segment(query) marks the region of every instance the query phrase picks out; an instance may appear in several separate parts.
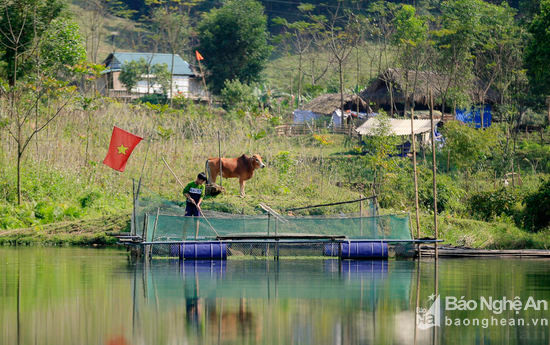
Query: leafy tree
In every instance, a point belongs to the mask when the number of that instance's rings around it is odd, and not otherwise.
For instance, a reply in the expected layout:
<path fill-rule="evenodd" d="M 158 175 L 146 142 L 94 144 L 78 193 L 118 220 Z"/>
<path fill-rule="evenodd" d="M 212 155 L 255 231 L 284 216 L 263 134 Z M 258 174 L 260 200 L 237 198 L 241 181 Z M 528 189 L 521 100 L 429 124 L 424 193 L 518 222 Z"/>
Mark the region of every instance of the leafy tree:
<path fill-rule="evenodd" d="M 222 89 L 221 94 L 222 103 L 225 109 L 229 110 L 236 109 L 247 110 L 251 110 L 256 104 L 256 99 L 253 88 L 248 85 L 242 83 L 236 79 L 231 81 L 227 80 L 224 84 L 224 88 Z"/>
<path fill-rule="evenodd" d="M 147 80 L 154 85 L 158 85 L 161 87 L 163 95 L 167 95 L 170 90 L 171 74 L 166 64 L 157 64 L 150 66 L 148 62 L 142 58 L 140 60 L 127 62 L 123 64 L 119 79 L 129 93 L 133 91 L 131 90 L 136 86 L 139 81 L 143 80 L 145 74 L 147 76 Z"/>
<path fill-rule="evenodd" d="M 6 73 L 8 81 L 12 86 L 16 83 L 18 76 L 22 76 L 29 73 L 33 67 L 33 63 L 28 59 L 45 31 L 47 31 L 51 22 L 62 14 L 65 2 L 61 0 L 13 0 L 13 1 L 0 1 L 0 44 L 3 49 L 0 59 L 6 64 Z"/>
<path fill-rule="evenodd" d="M 120 82 L 124 85 L 128 93 L 132 92 L 132 90 L 142 78 L 142 75 L 146 74 L 148 69 L 147 61 L 142 58 L 141 60 L 128 62 L 123 64 L 119 78 Z"/>
<path fill-rule="evenodd" d="M 477 80 L 474 84 L 476 91 L 476 102 L 479 104 L 484 104 L 486 96 L 490 89 L 497 85 L 503 92 L 507 91 L 512 73 L 516 72 L 522 68 L 519 57 L 521 56 L 522 46 L 522 33 L 514 18 L 516 11 L 512 9 L 505 2 L 501 5 L 486 4 L 483 8 L 484 13 L 480 20 L 481 29 L 478 34 L 479 38 L 474 49 L 474 62 L 473 67 Z"/>
<path fill-rule="evenodd" d="M 496 127 L 491 127 L 485 131 L 481 131 L 456 121 L 451 121 L 446 123 L 443 129 L 443 134 L 445 138 L 445 149 L 451 160 L 459 169 L 464 170 L 469 174 L 475 168 L 482 168 L 491 161 L 493 153 L 498 149 L 499 141 L 501 134 L 500 129 Z"/>
<path fill-rule="evenodd" d="M 436 46 L 438 54 L 436 65 L 439 72 L 447 77 L 447 81 L 441 87 L 441 93 L 442 111 L 444 112 L 449 101 L 455 101 L 451 97 L 456 98 L 461 96 L 471 84 L 472 78 L 472 64 L 473 56 L 472 52 L 477 42 L 478 34 L 481 29 L 481 18 L 485 12 L 481 10 L 485 4 L 482 0 L 449 0 L 442 3 L 441 7 L 442 15 L 439 19 L 441 24 L 440 28 L 434 31 L 436 39 Z"/>
<path fill-rule="evenodd" d="M 55 19 L 51 24 L 44 34 L 43 42 L 40 48 L 40 60 L 42 69 L 52 75 L 57 76 L 66 75 L 71 73 L 70 68 L 86 60 L 86 51 L 83 45 L 82 38 L 79 32 L 79 26 L 75 23 L 67 20 Z"/>
<path fill-rule="evenodd" d="M 409 104 L 410 91 L 414 99 L 418 81 L 417 79 L 418 73 L 414 73 L 414 78 L 409 79 L 409 71 L 418 72 L 425 67 L 427 61 L 430 44 L 428 40 L 428 26 L 425 18 L 417 16 L 415 8 L 409 5 L 403 5 L 399 11 L 397 11 L 394 21 L 395 28 L 395 32 L 393 36 L 394 43 L 398 48 L 399 53 L 398 58 L 398 62 L 403 68 L 405 84 L 405 114 Z"/>
<path fill-rule="evenodd" d="M 550 61 L 550 32 L 548 28 L 550 27 L 550 0 L 540 0 L 540 12 L 534 18 L 529 28 L 529 32 L 532 34 L 532 38 L 529 42 L 527 47 L 525 60 L 527 65 L 530 84 L 534 93 L 539 96 L 545 96 L 550 95 L 550 70 L 548 67 L 548 61 Z"/>
<path fill-rule="evenodd" d="M 390 157 L 398 153 L 397 145 L 400 143 L 400 139 L 393 134 L 388 116 L 381 110 L 379 115 L 376 117 L 378 124 L 369 136 L 364 137 L 364 149 L 366 152 L 365 159 L 368 169 L 374 172 L 374 190 L 380 195 L 380 189 L 385 187 L 389 173 L 394 172 L 397 167 L 395 160 Z"/>
<path fill-rule="evenodd" d="M 271 49 L 267 42 L 268 34 L 266 30 L 267 20 L 261 4 L 254 0 L 228 0 L 220 9 L 212 9 L 204 18 L 199 27 L 200 44 L 198 49 L 205 58 L 204 63 L 209 73 L 207 80 L 216 95 L 223 89 L 225 80 L 232 80 L 237 79 L 246 84 L 260 80 L 260 73 L 263 69 L 269 56 Z"/>
<path fill-rule="evenodd" d="M 172 73 L 168 70 L 168 66 L 165 64 L 154 64 L 151 69 L 151 73 L 154 75 L 153 80 L 154 83 L 161 86 L 161 88 L 163 95 L 167 96 L 171 90 L 172 77 Z"/>

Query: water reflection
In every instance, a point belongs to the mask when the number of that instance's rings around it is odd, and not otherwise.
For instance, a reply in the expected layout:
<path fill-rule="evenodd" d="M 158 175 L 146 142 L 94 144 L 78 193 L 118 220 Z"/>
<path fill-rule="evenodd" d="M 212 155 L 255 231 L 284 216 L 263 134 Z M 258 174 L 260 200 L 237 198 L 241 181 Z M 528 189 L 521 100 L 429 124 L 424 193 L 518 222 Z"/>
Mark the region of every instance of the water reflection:
<path fill-rule="evenodd" d="M 141 288 L 145 306 L 168 313 L 185 306 L 184 322 L 188 334 L 200 342 L 213 343 L 220 339 L 230 343 L 252 342 L 283 343 L 297 341 L 301 343 L 352 343 L 356 340 L 369 339 L 374 340 L 375 331 L 381 326 L 376 323 L 383 321 L 382 325 L 387 328 L 394 323 L 392 311 L 409 309 L 413 262 L 394 262 L 390 271 L 388 261 L 341 261 L 332 259 L 323 261 L 317 260 L 256 260 L 221 262 L 217 261 L 155 261 L 138 266 L 137 271 L 142 271 Z M 406 313 L 398 318 L 402 322 L 404 316 L 410 318 L 409 323 L 414 326 L 413 313 Z M 370 328 L 373 332 L 358 334 L 357 330 Z"/>
<path fill-rule="evenodd" d="M 133 263 L 129 261 L 125 252 L 78 249 L 32 248 L 28 249 L 0 249 L 0 344 L 340 344 L 456 344 L 473 343 L 496 344 L 549 344 L 549 326 L 525 327 L 445 327 L 422 330 L 416 327 L 416 306 L 429 307 L 430 295 L 467 297 L 474 299 L 480 296 L 534 296 L 539 299 L 550 299 L 549 261 L 525 260 L 449 260 L 413 262 L 407 261 L 271 260 L 193 261 L 184 262 L 163 260 Z M 529 312 L 525 317 L 549 317 L 547 312 Z M 473 317 L 485 317 L 488 313 L 476 311 L 463 314 Z M 514 315 L 503 313 L 506 318 Z"/>

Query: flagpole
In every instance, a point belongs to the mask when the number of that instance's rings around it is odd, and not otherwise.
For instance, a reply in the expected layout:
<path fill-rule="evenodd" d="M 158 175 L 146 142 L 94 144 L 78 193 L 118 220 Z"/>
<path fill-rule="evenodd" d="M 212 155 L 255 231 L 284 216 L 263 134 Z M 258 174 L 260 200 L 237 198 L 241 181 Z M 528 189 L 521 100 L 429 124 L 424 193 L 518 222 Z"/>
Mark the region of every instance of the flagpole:
<path fill-rule="evenodd" d="M 204 72 L 203 71 L 201 61 L 202 55 L 196 51 L 196 58 L 198 62 L 199 68 L 201 75 L 205 92 L 207 93 L 209 107 L 211 104 L 211 100 L 209 94 L 208 96 L 207 86 L 205 80 Z M 198 57 L 200 56 L 201 58 Z"/>

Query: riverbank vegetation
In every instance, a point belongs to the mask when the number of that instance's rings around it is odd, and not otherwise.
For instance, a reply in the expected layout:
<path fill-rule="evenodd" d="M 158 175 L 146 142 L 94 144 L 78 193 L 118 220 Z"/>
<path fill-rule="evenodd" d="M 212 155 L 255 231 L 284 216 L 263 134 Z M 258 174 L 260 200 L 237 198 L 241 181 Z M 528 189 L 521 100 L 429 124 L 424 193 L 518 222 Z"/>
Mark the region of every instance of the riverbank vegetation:
<path fill-rule="evenodd" d="M 361 195 L 377 195 L 382 213 L 414 212 L 415 191 L 411 158 L 397 156 L 396 146 L 404 140 L 384 133 L 360 141 L 356 136 L 337 134 L 318 126 L 301 135 L 282 135 L 277 126 L 290 122 L 293 108 L 322 92 L 357 92 L 387 66 L 419 71 L 430 69 L 453 71 L 445 98 L 436 100 L 448 112 L 457 106 L 479 104 L 479 95 L 494 85 L 501 96 L 494 109 L 494 122 L 490 128 L 478 129 L 453 120 L 442 127 L 443 140 L 436 147 L 438 203 L 441 236 L 449 244 L 485 248 L 548 248 L 550 244 L 549 214 L 550 190 L 550 131 L 544 111 L 545 77 L 536 63 L 524 67 L 524 59 L 545 34 L 536 30 L 550 12 L 550 2 L 544 1 L 527 19 L 505 5 L 498 6 L 475 0 L 445 1 L 433 9 L 382 2 L 372 3 L 360 19 L 347 5 L 342 7 L 346 15 L 336 21 L 345 26 L 329 25 L 331 12 L 308 6 L 299 7 L 300 19 L 254 20 L 228 15 L 231 11 L 211 11 L 204 23 L 195 18 L 188 23 L 213 40 L 200 39 L 196 32 L 186 32 L 189 46 L 203 47 L 215 55 L 218 47 L 209 23 L 227 19 L 251 29 L 232 33 L 253 36 L 261 54 L 246 59 L 206 63 L 207 73 L 223 71 L 225 80 L 207 78 L 215 104 L 197 104 L 180 96 L 165 102 L 150 97 L 128 103 L 100 95 L 94 85 L 102 70 L 90 53 L 97 55 L 106 41 L 74 23 L 61 0 L 47 7 L 40 2 L 23 0 L 25 11 L 0 19 L 3 40 L 0 106 L 0 243 L 113 243 L 105 232 L 123 230 L 132 206 L 132 182 L 142 178 L 143 190 L 177 202 L 183 199 L 177 183 L 161 162 L 164 156 L 185 183 L 204 170 L 205 159 L 218 156 L 218 135 L 223 157 L 235 157 L 243 153 L 260 153 L 268 168 L 256 172 L 246 187 L 247 197 L 239 198 L 237 180 L 223 180 L 227 193 L 205 201 L 204 209 L 247 214 L 259 213 L 257 206 L 261 201 L 282 212 L 293 207 L 355 199 Z M 417 160 L 421 236 L 433 236 L 431 147 L 419 146 Z M 108 147 L 113 124 L 146 139 L 134 151 L 123 174 L 101 164 Z M 501 14 L 499 23 L 469 22 L 463 27 L 446 28 L 440 21 L 443 16 L 461 15 L 448 23 L 458 23 L 474 10 L 469 5 L 485 11 L 492 9 Z M 483 44 L 487 29 L 503 24 L 509 25 L 509 37 Z M 122 1 L 103 10 L 128 22 L 134 17 Z M 358 212 L 357 205 L 348 204 L 310 212 Z M 140 22 L 152 24 L 141 32 L 146 36 L 139 47 L 152 47 L 153 22 Z M 22 29 L 21 41 L 9 36 L 10 24 Z M 488 84 L 473 93 L 469 86 L 480 78 Z M 452 48 L 469 40 L 473 43 L 458 50 L 466 55 L 454 55 Z M 237 75 L 231 76 L 231 64 L 246 63 Z M 26 19 L 29 13 L 40 13 L 33 28 Z M 157 45 L 156 51 L 174 52 L 175 47 Z M 361 27 L 377 27 L 377 32 L 354 32 Z M 170 29 L 157 22 L 158 36 Z M 354 20 L 368 20 L 369 25 L 352 25 Z M 441 61 L 456 61 L 454 70 Z M 297 42 L 308 43 L 307 49 L 298 49 Z M 330 32 L 343 39 L 329 41 Z M 390 116 L 380 109 L 380 119 Z M 236 1 L 229 4 L 242 11 Z M 471 83 L 457 77 L 464 74 Z M 12 3 L 2 3 L 4 11 Z"/>

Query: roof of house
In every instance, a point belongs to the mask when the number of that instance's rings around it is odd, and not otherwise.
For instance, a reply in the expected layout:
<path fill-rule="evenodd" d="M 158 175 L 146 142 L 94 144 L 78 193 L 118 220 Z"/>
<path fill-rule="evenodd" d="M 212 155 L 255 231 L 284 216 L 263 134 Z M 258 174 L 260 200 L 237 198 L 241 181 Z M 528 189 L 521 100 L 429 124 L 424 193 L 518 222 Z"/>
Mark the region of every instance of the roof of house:
<path fill-rule="evenodd" d="M 172 62 L 172 54 L 151 53 L 131 52 L 116 52 L 110 54 L 103 62 L 107 69 L 104 73 L 112 72 L 121 70 L 124 63 L 135 61 L 142 59 L 148 62 L 150 61 L 151 65 L 162 64 L 166 64 L 169 72 L 171 70 Z M 190 65 L 177 54 L 174 54 L 174 66 L 173 75 L 195 75 L 195 73 L 191 70 Z"/>
<path fill-rule="evenodd" d="M 321 95 L 312 100 L 308 103 L 302 106 L 300 109 L 310 111 L 314 113 L 325 115 L 331 115 L 333 112 L 341 107 L 340 100 L 340 93 L 334 93 L 332 94 L 327 94 Z M 350 95 L 344 94 L 344 110 L 349 109 L 355 106 L 355 104 L 359 103 L 360 109 L 366 108 L 367 104 L 359 97 L 356 95 Z"/>
<path fill-rule="evenodd" d="M 389 68 L 381 73 L 367 88 L 359 94 L 362 99 L 380 104 L 390 104 L 391 100 L 395 103 L 404 103 L 405 97 L 404 95 L 406 88 L 410 94 L 414 87 L 414 102 L 418 104 L 429 105 L 429 94 L 431 89 L 435 103 L 451 85 L 449 77 L 432 71 L 417 71 L 394 68 Z M 498 98 L 498 93 L 491 87 L 485 96 L 485 101 L 490 103 L 495 102 Z M 475 91 L 476 82 L 473 81 L 468 91 L 473 100 L 476 96 Z M 391 96 L 389 90 L 389 85 L 393 86 L 393 93 Z"/>
<path fill-rule="evenodd" d="M 390 118 L 386 120 L 388 120 L 389 132 L 394 135 L 398 136 L 411 135 L 411 119 L 396 119 Z M 380 119 L 376 117 L 372 117 L 356 129 L 357 132 L 362 135 L 371 136 L 376 135 L 381 125 Z M 417 134 L 428 132 L 431 130 L 430 120 L 414 120 L 414 133 Z M 434 120 L 434 126 L 440 121 L 438 120 Z"/>

